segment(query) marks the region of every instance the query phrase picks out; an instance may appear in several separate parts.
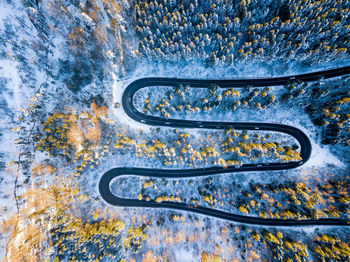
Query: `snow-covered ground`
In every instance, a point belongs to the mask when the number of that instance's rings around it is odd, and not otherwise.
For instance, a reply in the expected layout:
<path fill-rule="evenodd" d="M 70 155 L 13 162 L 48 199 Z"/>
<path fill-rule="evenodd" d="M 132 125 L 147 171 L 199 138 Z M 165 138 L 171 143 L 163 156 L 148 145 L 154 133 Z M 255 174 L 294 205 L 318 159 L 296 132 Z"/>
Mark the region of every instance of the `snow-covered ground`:
<path fill-rule="evenodd" d="M 228 118 L 232 121 L 256 121 L 280 123 L 296 127 L 303 131 L 311 140 L 313 150 L 309 161 L 295 170 L 262 173 L 258 172 L 227 174 L 221 175 L 217 182 L 216 187 L 224 186 L 235 181 L 240 184 L 242 189 L 249 187 L 250 182 L 266 184 L 276 181 L 280 183 L 284 181 L 297 181 L 318 176 L 317 172 L 332 166 L 342 169 L 347 168 L 346 164 L 335 155 L 331 153 L 330 147 L 320 144 L 320 133 L 304 110 L 296 106 L 292 108 L 284 107 L 276 107 L 262 111 L 258 111 L 253 114 L 249 110 L 240 112 L 239 116 L 232 113 L 212 114 L 205 114 L 205 120 L 213 120 L 222 121 Z M 138 78 L 156 76 L 186 78 L 219 78 L 224 79 L 228 77 L 232 78 L 247 77 L 266 77 L 275 76 L 279 74 L 273 74 L 266 68 L 255 70 L 237 71 L 231 71 L 221 68 L 216 71 L 196 65 L 184 65 L 179 71 L 178 66 L 141 64 L 135 71 L 131 78 L 116 80 L 113 90 L 113 103 L 121 103 L 122 94 L 127 85 Z M 168 210 L 160 210 L 125 208 L 114 208 L 122 214 L 144 214 L 157 218 L 175 213 L 185 217 L 185 221 L 191 221 L 210 222 L 210 225 L 202 226 L 211 232 L 221 231 L 213 225 L 215 224 L 219 227 L 226 223 L 196 215 Z M 132 176 L 124 176 L 111 183 L 112 191 L 121 197 L 136 198 L 142 190 L 143 185 L 149 179 Z M 177 245 L 173 254 L 176 261 L 197 261 L 201 255 L 196 246 L 200 245 L 205 250 L 213 250 L 208 243 L 198 242 L 194 245 Z M 111 168 L 128 165 L 132 162 L 132 167 L 140 167 L 159 168 L 159 164 L 146 163 L 135 159 L 126 158 L 118 160 L 114 159 L 104 161 L 102 165 L 101 174 Z M 147 134 L 155 131 L 151 127 L 128 119 L 121 107 L 114 109 L 115 117 L 119 121 L 128 125 L 129 129 L 142 130 Z M 194 194 L 188 186 L 189 181 L 192 180 L 194 185 L 198 185 L 204 178 L 193 178 L 189 179 L 183 179 L 173 188 L 166 191 L 169 195 L 176 195 L 177 190 L 186 188 L 188 198 Z M 293 235 L 298 236 L 302 239 L 310 237 L 321 230 L 317 227 L 307 227 L 293 230 Z M 293 67 L 281 75 L 288 75 L 337 67 L 335 63 L 305 71 L 300 65 Z M 188 223 L 184 223 L 180 228 L 173 227 L 170 220 L 166 230 L 184 232 L 188 235 L 193 227 L 188 228 Z M 156 236 L 161 238 L 161 233 L 153 228 L 149 231 L 150 239 Z M 187 119 L 202 119 L 202 115 L 193 116 L 188 114 Z M 284 234 L 291 235 L 291 229 L 286 230 L 280 229 Z M 201 132 L 185 131 L 196 134 L 196 136 L 201 137 Z M 156 179 L 155 184 L 162 184 L 160 179 Z M 152 198 L 157 196 L 156 189 Z M 142 96 L 139 96 L 139 104 L 142 100 Z M 155 253 L 163 252 L 159 248 Z M 178 250 L 182 250 L 180 259 Z M 167 180 L 171 185 L 173 180 Z M 123 184 L 117 185 L 121 180 Z M 157 96 L 154 92 L 151 96 Z M 326 230 L 334 230 L 332 227 Z M 160 93 L 158 97 L 163 97 Z"/>
<path fill-rule="evenodd" d="M 256 63 L 237 63 L 228 67 L 222 66 L 207 67 L 198 62 L 157 63 L 150 61 L 133 61 L 136 68 L 121 74 L 122 55 L 118 54 L 120 46 L 112 44 L 101 51 L 101 56 L 105 56 L 110 47 L 112 54 L 106 64 L 110 63 L 99 82 L 94 70 L 92 83 L 85 85 L 74 94 L 64 80 L 72 78 L 70 70 L 80 66 L 80 53 L 73 57 L 73 52 L 67 52 L 67 40 L 64 36 L 66 28 L 71 29 L 70 23 L 77 22 L 74 26 L 84 28 L 83 37 L 89 36 L 88 28 L 97 27 L 92 20 L 72 3 L 67 4 L 67 9 L 58 9 L 57 17 L 48 20 L 44 19 L 45 10 L 30 8 L 19 1 L 10 1 L 0 0 L 0 164 L 0 223 L 17 212 L 14 190 L 18 162 L 5 167 L 5 163 L 16 162 L 26 146 L 15 146 L 15 141 L 19 136 L 28 137 L 30 132 L 12 132 L 12 128 L 18 125 L 18 117 L 26 114 L 32 98 L 39 90 L 45 97 L 42 114 L 35 123 L 41 128 L 41 121 L 45 120 L 48 114 L 66 106 L 78 113 L 85 109 L 91 96 L 101 96 L 108 109 L 108 117 L 116 121 L 115 129 L 122 127 L 131 136 L 143 132 L 139 137 L 150 140 L 157 138 L 166 140 L 174 130 L 163 126 L 159 132 L 155 132 L 155 128 L 129 119 L 121 107 L 115 107 L 115 103 L 121 103 L 121 96 L 127 85 L 138 78 L 147 77 L 208 78 L 212 79 L 255 78 L 297 74 L 348 65 L 350 61 L 343 60 L 315 66 L 311 68 L 297 63 L 267 65 Z M 136 256 L 140 261 L 144 252 L 153 249 L 155 254 L 168 253 L 170 258 L 175 261 L 198 261 L 204 250 L 210 253 L 218 253 L 224 258 L 236 257 L 245 260 L 241 252 L 245 247 L 247 240 L 251 240 L 251 230 L 261 231 L 269 228 L 254 226 L 247 226 L 183 212 L 137 208 L 121 208 L 108 206 L 100 196 L 98 190 L 98 181 L 105 172 L 116 167 L 132 167 L 165 168 L 160 159 L 138 158 L 131 152 L 116 151 L 102 159 L 98 166 L 84 170 L 76 182 L 81 192 L 87 194 L 91 202 L 81 208 L 87 213 L 91 210 L 101 209 L 117 214 L 126 224 L 126 229 L 133 226 L 132 219 L 140 219 L 140 224 L 148 219 L 152 222 L 147 228 L 148 236 L 137 255 L 130 250 L 123 251 L 127 258 Z M 257 172 L 224 174 L 214 178 L 217 188 L 223 190 L 234 182 L 239 185 L 233 193 L 239 194 L 249 187 L 250 183 L 265 183 L 301 181 L 310 177 L 319 177 L 323 171 L 335 168 L 348 171 L 348 157 L 339 158 L 333 153 L 336 147 L 321 145 L 320 131 L 312 122 L 303 108 L 282 106 L 252 113 L 248 110 L 240 110 L 239 114 L 215 112 L 205 115 L 187 115 L 188 118 L 205 117 L 206 120 L 257 121 L 286 124 L 299 128 L 311 139 L 313 151 L 309 161 L 295 170 L 272 172 Z M 280 229 L 285 236 L 293 236 L 296 240 L 311 241 L 320 232 L 347 235 L 348 229 L 307 227 L 302 229 Z M 118 193 L 118 185 L 112 184 L 114 192 L 125 197 L 138 197 L 147 178 L 125 176 L 116 181 L 124 181 Z M 203 186 L 203 177 L 179 180 L 176 185 L 171 185 L 175 180 L 166 180 L 170 183 L 168 193 L 176 195 L 180 189 L 187 200 L 197 193 L 197 186 Z M 59 167 L 61 175 L 69 179 L 69 174 L 74 173 L 74 165 L 39 151 L 34 152 L 29 161 L 39 163 L 49 161 Z M 0 235 L 0 261 L 6 256 L 6 248 L 10 233 Z M 24 182 L 28 178 L 20 168 L 17 195 L 24 193 L 28 189 Z M 180 130 L 189 132 L 194 140 L 204 138 L 211 130 Z M 43 190 L 55 183 L 56 176 L 43 176 L 41 181 Z M 253 249 L 262 253 L 261 259 L 271 259 L 260 242 L 254 242 Z M 43 26 L 57 27 L 51 35 L 41 31 L 34 19 L 40 20 Z M 100 27 L 109 27 L 108 12 L 104 12 Z M 59 21 L 61 13 L 66 14 L 70 12 L 76 16 L 63 21 Z M 116 13 L 121 31 L 125 32 L 124 19 Z M 74 68 L 63 70 L 62 62 L 72 64 L 78 60 Z M 22 123 L 29 131 L 33 126 L 34 122 Z M 96 1 L 99 8 L 103 11 L 104 6 L 101 1 Z M 231 211 L 237 212 L 237 208 L 227 207 Z M 179 164 L 176 168 L 190 168 Z M 229 230 L 225 238 L 221 232 Z M 126 230 L 122 234 L 123 238 L 129 234 Z M 159 192 L 155 190 L 152 196 L 156 197 Z M 85 5 L 83 1 L 80 5 L 82 11 Z M 192 179 L 194 187 L 188 186 Z M 112 38 L 109 43 L 117 41 Z M 141 106 L 141 98 L 137 106 Z M 137 42 L 136 38 L 129 41 Z M 84 81 L 85 74 L 80 80 Z"/>

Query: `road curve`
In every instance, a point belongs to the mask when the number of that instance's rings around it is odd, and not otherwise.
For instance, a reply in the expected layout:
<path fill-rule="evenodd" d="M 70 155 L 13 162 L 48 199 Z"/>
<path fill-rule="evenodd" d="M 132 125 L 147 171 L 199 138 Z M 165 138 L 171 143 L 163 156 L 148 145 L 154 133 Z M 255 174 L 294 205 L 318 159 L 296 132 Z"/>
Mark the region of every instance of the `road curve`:
<path fill-rule="evenodd" d="M 101 179 L 99 185 L 99 190 L 102 197 L 107 203 L 117 206 L 163 208 L 180 210 L 192 212 L 236 222 L 272 226 L 301 226 L 324 225 L 349 225 L 350 221 L 333 218 L 307 219 L 309 220 L 263 218 L 257 217 L 239 215 L 230 213 L 215 209 L 183 203 L 147 201 L 143 200 L 119 198 L 110 192 L 110 183 L 113 178 L 123 175 L 134 175 L 152 177 L 163 177 L 172 178 L 205 176 L 226 173 L 249 171 L 264 171 L 283 170 L 295 168 L 307 162 L 311 154 L 311 143 L 307 136 L 300 130 L 294 127 L 280 124 L 268 123 L 198 121 L 174 119 L 166 119 L 158 117 L 146 115 L 136 110 L 133 104 L 133 98 L 136 92 L 142 88 L 150 86 L 164 86 L 187 85 L 192 88 L 206 88 L 213 84 L 218 84 L 221 88 L 234 87 L 243 87 L 247 86 L 260 87 L 281 85 L 296 81 L 301 81 L 306 82 L 335 77 L 343 75 L 350 74 L 350 66 L 341 68 L 328 70 L 299 75 L 271 78 L 244 79 L 226 80 L 205 80 L 189 79 L 167 78 L 145 78 L 137 80 L 131 83 L 125 90 L 122 97 L 122 105 L 125 112 L 129 117 L 136 121 L 150 125 L 157 126 L 164 126 L 180 128 L 195 128 L 216 129 L 233 128 L 239 130 L 257 130 L 281 132 L 292 136 L 296 138 L 300 145 L 300 155 L 303 160 L 284 163 L 265 163 L 247 164 L 237 167 L 218 167 L 195 169 L 183 169 L 179 170 L 171 169 L 118 168 L 113 169 L 104 174 Z"/>
<path fill-rule="evenodd" d="M 99 183 L 99 190 L 102 197 L 109 204 L 117 206 L 130 207 L 164 208 L 185 211 L 213 217 L 230 221 L 235 222 L 250 224 L 270 226 L 312 226 L 316 225 L 321 226 L 349 226 L 350 221 L 333 218 L 307 219 L 308 220 L 287 219 L 265 218 L 235 214 L 215 209 L 190 204 L 171 202 L 161 202 L 159 203 L 153 200 L 148 201 L 144 200 L 130 199 L 120 198 L 113 194 L 110 189 L 110 182 L 116 177 L 124 175 L 133 175 L 149 177 L 161 177 L 172 178 L 201 176 L 205 176 L 238 171 L 239 168 L 228 167 L 230 168 L 213 167 L 215 168 L 191 169 L 174 170 L 172 169 L 156 169 L 134 168 L 115 168 L 110 170 L 103 175 Z M 249 167 L 244 168 L 245 171 L 252 171 L 257 169 L 253 165 L 250 169 Z"/>

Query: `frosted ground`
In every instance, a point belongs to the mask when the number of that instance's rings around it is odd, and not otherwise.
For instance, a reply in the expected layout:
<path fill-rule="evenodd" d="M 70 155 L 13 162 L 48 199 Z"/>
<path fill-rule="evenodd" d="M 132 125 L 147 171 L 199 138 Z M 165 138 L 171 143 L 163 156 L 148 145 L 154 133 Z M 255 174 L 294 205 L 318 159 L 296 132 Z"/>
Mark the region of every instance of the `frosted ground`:
<path fill-rule="evenodd" d="M 128 49 L 117 41 L 128 41 L 132 47 L 138 41 L 134 33 L 126 31 L 133 27 L 123 14 L 115 15 L 120 27 L 119 38 L 113 38 L 116 34 L 109 34 L 112 40 L 103 45 L 103 60 L 103 73 L 101 78 L 100 65 L 87 67 L 94 68 L 90 82 L 73 93 L 69 87 L 71 75 L 63 71 L 60 62 L 68 57 L 69 65 L 73 65 L 79 57 L 84 57 L 84 52 L 77 54 L 69 51 L 67 45 L 69 26 L 75 18 L 76 26 L 86 29 L 109 25 L 110 11 L 106 11 L 102 1 L 95 1 L 101 12 L 98 24 L 92 21 L 83 11 L 85 3 L 67 3 L 67 8 L 62 10 L 62 17 L 51 17 L 48 6 L 35 6 L 35 1 L 0 1 L 0 69 L 1 111 L 0 126 L 0 226 L 18 212 L 17 207 L 26 207 L 26 198 L 15 199 L 14 195 L 20 196 L 32 188 L 40 191 L 48 188 L 62 177 L 70 180 L 70 174 L 75 172 L 76 164 L 68 162 L 64 159 L 35 149 L 31 131 L 33 127 L 40 127 L 49 114 L 67 107 L 77 113 L 88 110 L 90 97 L 101 96 L 107 109 L 107 117 L 115 121 L 106 131 L 124 129 L 131 138 L 138 136 L 140 129 L 143 133 L 142 139 L 167 138 L 174 129 L 162 127 L 158 133 L 155 128 L 136 122 L 128 118 L 121 107 L 115 107 L 115 103 L 120 103 L 123 91 L 130 82 L 143 77 L 213 78 L 217 79 L 278 76 L 302 73 L 349 65 L 348 54 L 333 61 L 319 63 L 311 66 L 295 61 L 286 65 L 279 62 L 238 62 L 228 67 L 220 64 L 213 67 L 205 67 L 202 62 L 165 62 L 131 58 L 124 63 L 117 52 Z M 117 215 L 125 224 L 125 228 L 115 241 L 119 254 L 115 257 L 107 255 L 99 260 L 112 261 L 129 260 L 133 258 L 137 261 L 153 256 L 162 256 L 172 261 L 199 261 L 203 256 L 203 252 L 219 256 L 226 261 L 236 258 L 244 261 L 257 258 L 271 260 L 270 251 L 277 256 L 279 247 L 283 245 L 268 241 L 268 252 L 264 243 L 252 239 L 253 232 L 259 232 L 263 237 L 265 230 L 274 234 L 280 231 L 284 237 L 283 243 L 289 239 L 305 243 L 310 260 L 317 260 L 316 254 L 312 250 L 316 236 L 323 234 L 339 236 L 344 243 L 349 243 L 349 229 L 330 227 L 278 228 L 244 225 L 177 211 L 112 207 L 105 203 L 98 193 L 97 183 L 102 174 L 112 168 L 122 166 L 164 168 L 162 158 L 137 158 L 133 150 L 128 148 L 123 151 L 116 150 L 105 156 L 92 169 L 90 163 L 75 181 L 81 195 L 87 195 L 88 200 L 68 209 L 70 215 L 76 215 L 86 221 L 103 221 L 111 213 Z M 218 191 L 223 191 L 234 182 L 238 194 L 248 189 L 250 183 L 268 184 L 310 181 L 310 189 L 319 180 L 327 182 L 327 174 L 334 174 L 334 178 L 348 180 L 348 148 L 321 144 L 320 132 L 302 108 L 296 106 L 291 109 L 282 107 L 264 113 L 252 114 L 248 111 L 229 115 L 231 121 L 264 121 L 287 124 L 299 128 L 310 137 L 313 149 L 309 162 L 297 169 L 277 172 L 255 172 L 219 175 L 213 179 Z M 11 245 L 26 247 L 33 261 L 47 260 L 52 261 L 64 248 L 54 244 L 50 247 L 51 228 L 55 228 L 54 208 L 41 216 L 34 212 L 42 206 L 38 204 L 26 212 L 20 213 L 18 223 L 0 236 L 0 259 L 6 258 L 10 261 L 20 261 L 12 257 L 13 253 L 9 252 Z M 189 185 L 190 179 L 166 180 L 172 187 L 164 187 L 164 181 L 158 180 L 154 182 L 159 188 L 148 187 L 150 197 L 157 197 L 160 189 L 167 190 L 169 194 L 180 194 L 188 200 L 193 195 L 198 194 L 197 186 L 205 186 L 203 179 L 191 178 L 193 186 Z M 123 185 L 118 195 L 137 197 L 141 192 L 148 178 L 122 177 Z M 26 246 L 25 229 L 46 219 L 51 222 L 41 230 L 49 238 L 41 240 L 38 245 Z M 126 247 L 124 241 L 130 238 L 129 228 L 140 228 L 144 223 L 147 236 L 141 241 L 135 240 L 135 247 Z M 32 168 L 34 164 L 46 162 L 62 170 L 53 175 L 48 173 L 34 178 Z M 212 131 L 182 130 L 187 132 L 196 140 Z M 27 122 L 21 123 L 25 128 L 18 133 L 10 130 L 20 124 L 17 119 L 28 114 Z M 81 254 L 76 250 L 67 249 L 60 259 L 65 262 L 74 254 Z M 208 119 L 225 119 L 228 115 L 220 113 L 204 116 Z M 33 102 L 41 106 L 33 117 L 30 109 Z M 94 220 L 88 212 L 102 210 L 102 215 Z M 238 207 L 224 205 L 223 209 L 239 212 Z M 42 97 L 37 102 L 32 99 L 39 91 Z M 47 24 L 58 27 L 58 32 L 47 28 Z M 86 46 L 93 48 L 95 42 L 89 42 Z M 112 50 L 112 55 L 105 55 L 107 50 Z M 17 139 L 25 140 L 24 144 L 18 143 Z M 63 18 L 68 12 L 72 18 Z M 125 1 L 121 2 L 127 6 L 132 6 Z M 182 168 L 192 168 L 186 164 Z M 42 184 L 36 189 L 36 183 Z M 91 254 L 97 251 L 91 248 Z M 247 245 L 249 239 L 251 247 Z"/>

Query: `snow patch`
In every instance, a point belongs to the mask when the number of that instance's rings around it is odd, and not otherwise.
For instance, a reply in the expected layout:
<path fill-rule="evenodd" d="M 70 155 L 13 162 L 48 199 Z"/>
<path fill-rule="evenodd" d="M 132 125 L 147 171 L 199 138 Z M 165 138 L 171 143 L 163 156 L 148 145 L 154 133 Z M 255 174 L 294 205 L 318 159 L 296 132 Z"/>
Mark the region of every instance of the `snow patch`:
<path fill-rule="evenodd" d="M 175 261 L 187 262 L 191 262 L 198 261 L 198 259 L 193 252 L 193 250 L 189 250 L 182 248 L 180 249 L 176 249 L 176 251 L 174 253 Z"/>
<path fill-rule="evenodd" d="M 330 151 L 327 147 L 323 147 L 316 143 L 311 139 L 310 139 L 312 146 L 312 151 L 311 156 L 309 160 L 303 167 L 307 168 L 311 168 L 316 167 L 318 168 L 326 166 L 332 164 L 339 168 L 344 168 L 347 166 L 346 165 L 330 152 Z"/>
<path fill-rule="evenodd" d="M 112 105 L 114 115 L 115 117 L 118 121 L 127 125 L 132 129 L 136 130 L 141 129 L 147 131 L 145 130 L 149 130 L 153 127 L 152 126 L 140 123 L 130 118 L 125 112 L 122 107 L 116 108 Z M 112 73 L 113 85 L 112 89 L 113 95 L 113 104 L 122 102 L 122 96 L 125 89 L 128 85 L 136 79 L 132 79 L 131 81 L 119 81 L 116 76 L 115 73 Z"/>

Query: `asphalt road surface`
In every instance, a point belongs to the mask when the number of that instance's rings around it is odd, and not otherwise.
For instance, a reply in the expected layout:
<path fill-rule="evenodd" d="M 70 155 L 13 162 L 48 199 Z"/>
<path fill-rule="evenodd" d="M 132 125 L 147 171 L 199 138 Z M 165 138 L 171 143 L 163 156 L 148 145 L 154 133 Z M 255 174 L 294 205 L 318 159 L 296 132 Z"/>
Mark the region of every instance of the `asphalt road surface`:
<path fill-rule="evenodd" d="M 265 218 L 234 214 L 215 209 L 200 206 L 191 204 L 170 202 L 160 202 L 132 199 L 120 198 L 113 194 L 110 189 L 110 183 L 114 178 L 124 175 L 133 175 L 150 177 L 167 178 L 195 177 L 237 172 L 286 170 L 295 168 L 307 162 L 310 157 L 312 148 L 310 141 L 306 135 L 300 130 L 294 127 L 286 125 L 271 123 L 233 122 L 198 121 L 175 119 L 166 119 L 147 115 L 137 111 L 133 104 L 133 98 L 135 93 L 142 88 L 150 86 L 169 86 L 186 85 L 192 88 L 207 88 L 214 84 L 218 84 L 221 88 L 242 87 L 250 86 L 255 87 L 261 87 L 282 85 L 297 81 L 308 82 L 350 74 L 350 66 L 341 68 L 299 75 L 271 78 L 244 79 L 224 80 L 205 80 L 189 79 L 167 78 L 145 78 L 137 80 L 131 83 L 125 90 L 122 97 L 122 106 L 127 115 L 134 120 L 148 125 L 157 126 L 164 126 L 178 128 L 192 128 L 219 129 L 232 128 L 236 130 L 256 130 L 280 132 L 290 135 L 296 138 L 300 145 L 300 155 L 303 160 L 284 163 L 265 163 L 247 164 L 237 167 L 218 167 L 191 169 L 156 169 L 134 168 L 117 168 L 110 170 L 102 176 L 99 185 L 99 190 L 102 197 L 107 203 L 117 206 L 155 208 L 165 208 L 186 211 L 200 214 L 236 222 L 270 226 L 308 226 L 319 225 L 350 226 L 350 221 L 337 218 L 325 218 L 301 220 L 295 219 L 287 219 Z"/>

